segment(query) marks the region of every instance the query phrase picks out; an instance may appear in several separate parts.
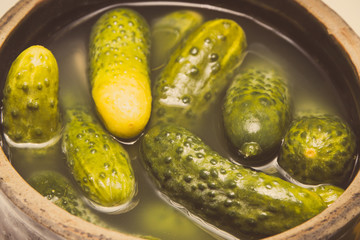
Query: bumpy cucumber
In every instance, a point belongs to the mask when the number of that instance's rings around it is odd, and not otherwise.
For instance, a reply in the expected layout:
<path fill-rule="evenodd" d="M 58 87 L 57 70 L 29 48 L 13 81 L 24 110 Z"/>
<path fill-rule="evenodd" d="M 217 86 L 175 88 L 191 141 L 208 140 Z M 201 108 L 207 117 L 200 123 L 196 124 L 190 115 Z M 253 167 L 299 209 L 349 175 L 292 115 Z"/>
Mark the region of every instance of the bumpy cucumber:
<path fill-rule="evenodd" d="M 85 220 L 93 223 L 99 225 L 106 225 L 100 221 L 99 217 L 94 214 L 86 205 L 82 200 L 79 194 L 71 183 L 66 177 L 59 173 L 54 171 L 48 171 L 46 170 L 33 173 L 28 180 L 29 184 L 42 195 L 53 203 L 62 208 L 68 212 Z"/>
<path fill-rule="evenodd" d="M 44 143 L 59 135 L 61 129 L 60 116 L 60 111 L 58 105 L 59 77 L 57 61 L 50 51 L 42 46 L 35 45 L 25 49 L 15 60 L 12 64 L 5 83 L 3 103 L 3 120 L 4 132 L 13 142 L 20 143 Z"/>
<path fill-rule="evenodd" d="M 236 22 L 226 19 L 216 19 L 204 23 L 187 38 L 183 45 L 181 43 L 171 56 L 167 64 L 160 74 L 158 79 L 154 82 L 153 91 L 153 112 L 151 121 L 151 125 L 161 122 L 172 122 L 177 123 L 189 128 L 195 126 L 198 121 L 228 84 L 233 71 L 241 62 L 246 44 L 246 39 L 245 34 L 242 29 Z"/>
<path fill-rule="evenodd" d="M 310 184 L 319 184 L 324 183 L 340 185 L 345 183 L 352 171 L 356 157 L 356 137 L 349 125 L 340 118 L 335 115 L 323 114 L 325 115 L 315 115 L 303 116 L 295 120 L 286 134 L 280 152 L 278 160 L 280 166 L 286 171 L 295 179 L 303 183 Z"/>
<path fill-rule="evenodd" d="M 286 78 L 277 70 L 272 66 L 256 62 L 248 65 L 235 77 L 231 85 L 227 90 L 223 106 L 223 115 L 224 125 L 227 136 L 239 155 L 248 163 L 253 164 L 257 162 L 263 162 L 272 158 L 278 151 L 282 140 L 291 121 L 291 103 Z"/>
<path fill-rule="evenodd" d="M 146 169 L 150 172 L 161 191 L 174 201 L 180 203 L 191 212 L 218 227 L 235 235 L 246 234 L 254 234 L 260 236 L 266 236 L 282 232 L 299 224 L 316 215 L 324 209 L 326 205 L 319 195 L 311 191 L 288 182 L 276 177 L 252 170 L 231 162 L 227 159 L 222 157 L 210 148 L 199 138 L 187 130 L 179 126 L 158 124 L 152 128 L 144 135 L 141 145 L 142 158 Z"/>
<path fill-rule="evenodd" d="M 152 100 L 149 73 L 148 59 L 150 44 L 150 31 L 147 23 L 142 16 L 133 10 L 118 8 L 107 12 L 100 17 L 93 27 L 90 38 L 90 77 L 92 89 L 92 96 L 99 114 L 106 128 L 114 135 L 121 138 L 133 138 L 140 134 L 146 125 L 150 117 Z"/>
<path fill-rule="evenodd" d="M 202 15 L 197 12 L 190 10 L 178 10 L 165 15 L 155 20 L 151 27 L 152 37 L 152 45 L 151 64 L 152 68 L 157 68 L 162 66 L 166 61 L 170 54 L 173 50 L 179 43 L 179 42 L 185 38 L 200 25 L 203 21 Z"/>
<path fill-rule="evenodd" d="M 66 124 L 63 135 L 62 147 L 67 159 L 67 163 L 76 181 L 89 199 L 98 204 L 107 207 L 122 205 L 128 203 L 133 197 L 136 192 L 136 183 L 128 155 L 125 149 L 107 133 L 101 125 L 90 113 L 80 108 L 68 109 L 66 113 Z"/>

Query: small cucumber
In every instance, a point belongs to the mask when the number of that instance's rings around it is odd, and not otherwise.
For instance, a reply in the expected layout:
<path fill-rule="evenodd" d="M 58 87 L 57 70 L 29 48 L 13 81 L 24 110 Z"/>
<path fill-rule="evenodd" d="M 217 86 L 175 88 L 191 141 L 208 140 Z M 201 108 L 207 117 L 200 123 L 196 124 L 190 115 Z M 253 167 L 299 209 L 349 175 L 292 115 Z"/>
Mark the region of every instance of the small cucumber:
<path fill-rule="evenodd" d="M 282 140 L 291 121 L 291 104 L 287 82 L 286 78 L 277 70 L 273 67 L 260 62 L 251 62 L 236 76 L 227 91 L 223 105 L 223 117 L 225 132 L 236 151 L 243 159 L 244 163 L 256 165 L 256 164 L 271 160 L 278 151 Z"/>
<path fill-rule="evenodd" d="M 32 174 L 27 181 L 30 185 L 42 195 L 53 203 L 62 208 L 73 215 L 77 216 L 85 220 L 98 225 L 106 225 L 102 223 L 98 216 L 93 213 L 86 205 L 82 200 L 81 197 L 72 184 L 65 176 L 57 172 L 48 170 L 42 170 L 44 171 L 39 171 Z"/>
<path fill-rule="evenodd" d="M 189 10 L 178 10 L 165 15 L 158 18 L 153 22 L 151 30 L 152 36 L 152 43 L 151 64 L 153 69 L 157 69 L 164 65 L 170 54 L 177 45 L 193 31 L 202 24 L 203 20 L 202 15 L 195 11 Z"/>
<path fill-rule="evenodd" d="M 225 88 L 228 84 L 233 71 L 242 61 L 244 50 L 247 46 L 245 34 L 242 29 L 236 22 L 226 19 L 218 19 L 208 21 L 203 24 L 188 36 L 185 42 L 178 47 L 171 56 L 167 64 L 160 74 L 158 79 L 154 82 L 153 91 L 153 112 L 150 126 L 160 122 L 172 122 L 180 124 L 188 128 L 195 126 L 201 117 L 215 101 L 217 97 Z"/>
<path fill-rule="evenodd" d="M 158 124 L 149 130 L 144 136 L 141 143 L 141 150 L 144 166 L 153 178 L 160 190 L 172 200 L 184 206 L 189 211 L 216 226 L 237 236 L 244 234 L 256 235 L 261 237 L 276 234 L 291 228 L 311 218 L 326 208 L 326 204 L 318 194 L 276 177 L 252 170 L 231 162 L 211 149 L 199 138 L 187 130 L 179 126 Z"/>
<path fill-rule="evenodd" d="M 105 207 L 119 206 L 129 203 L 136 192 L 136 182 L 128 154 L 121 144 L 114 140 L 106 131 L 98 121 L 87 111 L 81 108 L 67 109 L 66 116 L 66 124 L 63 135 L 62 149 L 66 156 L 68 165 L 74 178 L 81 188 L 86 196 L 95 203 Z"/>
<path fill-rule="evenodd" d="M 60 135 L 61 127 L 60 116 L 60 112 L 58 104 L 59 80 L 58 66 L 55 58 L 51 52 L 43 46 L 35 45 L 24 50 L 15 60 L 12 64 L 5 83 L 3 103 L 3 120 L 4 132 L 11 141 L 17 143 L 44 143 L 49 141 Z"/>
<path fill-rule="evenodd" d="M 148 24 L 143 17 L 136 12 L 129 9 L 118 8 L 109 11 L 102 15 L 93 26 L 90 38 L 90 77 L 92 89 L 92 96 L 98 112 L 106 128 L 114 135 L 121 138 L 133 138 L 140 134 L 145 127 L 150 117 L 152 100 L 149 73 L 148 58 L 150 48 L 150 32 Z"/>
<path fill-rule="evenodd" d="M 307 184 L 325 184 L 342 185 L 346 183 L 353 169 L 356 158 L 356 137 L 349 125 L 337 115 L 325 114 L 321 115 L 317 114 L 300 117 L 293 121 L 290 128 L 286 134 L 282 145 L 278 159 L 279 165 L 291 176 L 300 182 Z"/>

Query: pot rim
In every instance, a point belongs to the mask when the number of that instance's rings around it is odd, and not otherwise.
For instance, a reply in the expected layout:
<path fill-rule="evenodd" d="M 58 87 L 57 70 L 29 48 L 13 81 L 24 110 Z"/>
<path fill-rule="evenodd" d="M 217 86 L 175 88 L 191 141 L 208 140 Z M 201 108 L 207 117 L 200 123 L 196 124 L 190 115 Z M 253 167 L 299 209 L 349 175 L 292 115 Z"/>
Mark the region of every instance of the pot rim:
<path fill-rule="evenodd" d="M 17 172 L 12 166 L 1 148 L 0 155 L 0 187 L 2 191 L 15 206 L 43 227 L 48 229 L 54 233 L 67 239 L 126 239 L 124 240 L 140 239 L 138 237 L 119 232 L 117 232 L 94 225 L 75 216 L 74 216 L 47 200 L 29 185 Z M 322 236 L 321 239 L 326 239 L 326 236 L 330 236 L 332 231 L 337 231 L 344 227 L 347 222 L 360 214 L 360 189 L 357 185 L 360 180 L 360 172 L 355 177 L 353 181 L 341 196 L 330 206 L 315 217 L 293 228 L 279 234 L 264 239 L 267 240 L 309 239 L 313 236 Z M 339 44 L 348 55 L 353 67 L 359 82 L 360 70 L 360 38 L 341 17 L 320 0 L 293 0 L 298 4 L 308 11 L 311 15 L 315 16 L 327 30 L 328 34 L 338 41 Z M 0 20 L 0 49 L 5 43 L 7 38 L 19 23 L 24 20 L 27 14 L 35 7 L 50 0 L 19 0 Z M 63 222 L 58 222 L 60 218 Z"/>

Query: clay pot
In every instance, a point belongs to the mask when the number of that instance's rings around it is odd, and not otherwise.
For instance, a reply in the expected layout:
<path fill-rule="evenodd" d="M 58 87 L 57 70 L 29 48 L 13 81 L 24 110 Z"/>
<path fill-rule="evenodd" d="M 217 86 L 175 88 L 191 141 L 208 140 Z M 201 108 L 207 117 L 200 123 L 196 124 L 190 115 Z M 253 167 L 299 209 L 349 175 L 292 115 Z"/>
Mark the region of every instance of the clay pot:
<path fill-rule="evenodd" d="M 326 70 L 344 101 L 349 103 L 347 111 L 358 136 L 360 128 L 359 84 L 360 66 L 360 40 L 357 36 L 340 17 L 319 0 L 295 0 L 291 1 L 275 0 L 208 0 L 207 5 L 221 7 L 245 13 L 272 27 L 286 36 L 295 40 L 297 44 L 311 54 L 311 58 L 318 62 L 321 67 Z M 132 236 L 98 227 L 71 215 L 45 199 L 28 185 L 13 167 L 2 150 L 0 156 L 0 222 L 1 236 L 8 239 L 138 239 Z M 40 41 L 73 21 L 98 9 L 122 2 L 118 0 L 22 0 L 0 20 L 0 81 L 3 86 L 12 60 L 32 42 Z M 342 196 L 333 204 L 317 216 L 298 226 L 280 234 L 267 238 L 269 240 L 312 239 L 326 239 L 338 237 L 360 213 L 360 176 L 358 173 Z"/>

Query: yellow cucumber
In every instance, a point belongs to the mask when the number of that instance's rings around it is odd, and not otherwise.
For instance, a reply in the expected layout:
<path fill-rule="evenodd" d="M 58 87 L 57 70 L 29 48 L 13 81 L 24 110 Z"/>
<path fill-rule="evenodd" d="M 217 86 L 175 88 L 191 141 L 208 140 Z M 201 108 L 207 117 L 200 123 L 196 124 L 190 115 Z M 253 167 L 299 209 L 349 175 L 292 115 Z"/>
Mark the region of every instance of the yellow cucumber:
<path fill-rule="evenodd" d="M 117 8 L 107 12 L 100 17 L 93 27 L 90 38 L 90 78 L 92 89 L 92 96 L 98 112 L 104 124 L 111 134 L 117 137 L 128 139 L 133 138 L 140 134 L 145 127 L 150 117 L 152 100 L 149 75 L 148 58 L 150 47 L 150 31 L 147 23 L 143 17 L 133 10 L 121 8 Z"/>

